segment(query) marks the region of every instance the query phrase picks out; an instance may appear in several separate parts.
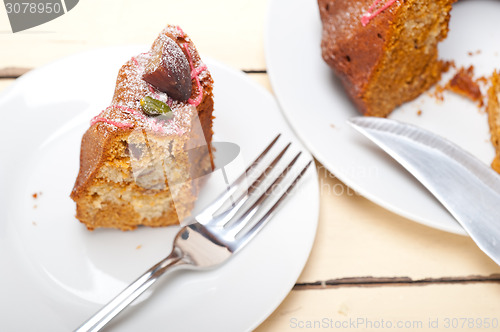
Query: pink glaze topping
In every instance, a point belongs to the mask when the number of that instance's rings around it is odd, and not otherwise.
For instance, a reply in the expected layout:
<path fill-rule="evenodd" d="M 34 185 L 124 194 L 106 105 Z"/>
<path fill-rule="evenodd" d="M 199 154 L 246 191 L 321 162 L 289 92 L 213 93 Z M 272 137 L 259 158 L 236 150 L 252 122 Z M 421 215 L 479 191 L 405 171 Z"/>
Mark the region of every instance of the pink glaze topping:
<path fill-rule="evenodd" d="M 148 88 L 154 98 L 158 100 L 160 99 L 160 95 L 156 92 L 152 85 L 148 84 Z"/>
<path fill-rule="evenodd" d="M 388 0 L 381 6 L 377 9 L 375 9 L 380 2 L 382 0 L 375 0 L 369 8 L 368 11 L 363 14 L 361 18 L 361 22 L 363 26 L 366 26 L 369 22 L 383 11 L 392 5 L 397 0 Z"/>
<path fill-rule="evenodd" d="M 188 47 L 186 42 L 186 44 L 182 44 L 186 52 L 187 56 L 191 69 L 191 79 L 195 79 L 196 84 L 198 91 L 198 95 L 195 99 L 189 98 L 187 102 L 192 105 L 197 106 L 201 103 L 202 99 L 203 91 L 199 78 L 199 74 L 205 70 L 207 69 L 207 65 L 203 64 L 197 68 L 194 68 L 194 67 L 191 54 Z M 185 35 L 183 30 L 178 26 L 176 26 L 176 28 L 183 39 Z"/>
<path fill-rule="evenodd" d="M 185 34 L 183 30 L 178 26 L 174 27 L 176 28 L 181 36 L 182 37 L 184 38 L 185 36 Z"/>

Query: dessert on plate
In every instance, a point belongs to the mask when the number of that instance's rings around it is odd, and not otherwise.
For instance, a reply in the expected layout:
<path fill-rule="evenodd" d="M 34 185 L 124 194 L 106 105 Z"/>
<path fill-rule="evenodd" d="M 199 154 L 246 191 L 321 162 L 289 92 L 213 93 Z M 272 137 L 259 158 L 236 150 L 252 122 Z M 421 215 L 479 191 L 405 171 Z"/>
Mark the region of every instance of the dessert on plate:
<path fill-rule="evenodd" d="M 91 120 L 90 127 L 83 136 L 81 144 L 80 169 L 70 197 L 76 202 L 76 217 L 90 230 L 101 227 L 131 230 L 141 225 L 150 226 L 164 226 L 176 224 L 190 214 L 200 188 L 199 177 L 210 172 L 213 168 L 212 147 L 213 80 L 206 66 L 202 61 L 190 37 L 177 26 L 167 26 L 159 35 L 149 51 L 133 57 L 123 65 L 119 71 L 113 97 L 109 106 Z"/>

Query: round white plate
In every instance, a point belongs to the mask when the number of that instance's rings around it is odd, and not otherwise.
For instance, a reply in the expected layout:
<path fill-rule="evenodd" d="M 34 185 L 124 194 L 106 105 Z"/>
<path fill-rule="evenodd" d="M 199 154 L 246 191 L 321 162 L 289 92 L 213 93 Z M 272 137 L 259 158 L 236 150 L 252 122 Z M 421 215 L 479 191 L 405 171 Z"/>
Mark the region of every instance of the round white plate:
<path fill-rule="evenodd" d="M 322 32 L 317 0 L 274 0 L 270 3 L 266 32 L 266 56 L 268 72 L 274 91 L 287 118 L 297 134 L 312 153 L 325 167 L 347 185 L 374 202 L 392 211 L 417 222 L 446 231 L 465 234 L 463 230 L 439 203 L 407 172 L 377 147 L 350 127 L 345 120 L 359 114 L 346 96 L 343 88 L 328 66 L 322 61 L 320 45 Z M 475 77 L 491 75 L 495 66 L 500 70 L 500 2 L 483 0 L 459 1 L 453 6 L 449 37 L 440 44 L 440 58 L 448 60 L 454 60 L 457 66 L 475 65 Z M 445 92 L 443 103 L 427 93 L 394 111 L 390 117 L 429 129 L 455 142 L 488 164 L 493 160 L 494 151 L 490 141 L 486 114 L 479 111 L 476 105 L 464 98 Z M 443 78 L 444 82 L 450 79 L 452 72 Z"/>
<path fill-rule="evenodd" d="M 169 253 L 177 227 L 155 229 L 141 228 L 135 231 L 99 230 L 90 232 L 74 218 L 75 205 L 69 197 L 79 166 L 80 140 L 92 117 L 109 104 L 113 93 L 117 72 L 122 63 L 147 48 L 138 46 L 102 49 L 69 57 L 31 72 L 20 78 L 0 96 L 0 111 L 2 118 L 0 136 L 0 267 L 0 310 L 3 314 L 0 323 L 1 331 L 68 331 L 75 328 L 148 268 Z M 245 331 L 256 327 L 273 311 L 291 290 L 307 259 L 314 240 L 318 217 L 319 195 L 316 170 L 312 166 L 296 190 L 268 226 L 241 252 L 221 267 L 207 272 L 178 272 L 162 280 L 154 291 L 146 294 L 111 323 L 111 331 Z M 214 141 L 236 143 L 242 149 L 235 166 L 231 166 L 234 172 L 252 160 L 263 147 L 279 132 L 294 143 L 295 151 L 303 147 L 290 131 L 273 97 L 243 74 L 212 61 L 206 61 L 215 81 L 216 116 Z M 206 200 L 216 195 L 209 182 L 201 195 Z M 312 157 L 304 150 L 303 163 Z"/>

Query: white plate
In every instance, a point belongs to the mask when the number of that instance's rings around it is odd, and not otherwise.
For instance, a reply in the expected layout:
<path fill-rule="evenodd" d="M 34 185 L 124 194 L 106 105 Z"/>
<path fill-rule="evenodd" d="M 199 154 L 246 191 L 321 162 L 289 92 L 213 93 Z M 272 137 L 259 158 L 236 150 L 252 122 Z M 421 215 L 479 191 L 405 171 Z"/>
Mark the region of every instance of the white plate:
<path fill-rule="evenodd" d="M 345 95 L 343 88 L 322 59 L 320 47 L 321 37 L 321 24 L 316 0 L 274 0 L 270 3 L 266 32 L 266 56 L 268 72 L 274 91 L 291 126 L 316 158 L 331 172 L 346 184 L 365 197 L 392 211 L 417 222 L 446 231 L 465 234 L 463 230 L 438 202 L 409 174 L 377 147 L 352 129 L 345 120 L 359 114 Z M 457 66 L 475 65 L 475 76 L 490 76 L 495 66 L 500 69 L 500 20 L 500 2 L 483 0 L 459 1 L 453 6 L 449 37 L 440 45 L 440 58 L 456 61 Z M 444 102 L 438 102 L 436 98 L 426 93 L 416 100 L 401 107 L 392 114 L 392 118 L 419 125 L 447 137 L 489 164 L 495 155 L 490 141 L 486 114 L 479 112 L 477 106 L 465 99 L 449 93 L 444 93 Z M 422 110 L 422 116 L 417 115 L 418 110 Z"/>
<path fill-rule="evenodd" d="M 169 252 L 177 227 L 157 229 L 142 228 L 132 232 L 109 230 L 88 231 L 74 218 L 75 206 L 69 197 L 78 169 L 81 136 L 89 124 L 89 120 L 110 102 L 118 69 L 131 56 L 143 51 L 147 47 L 124 47 L 98 50 L 66 58 L 26 74 L 0 96 L 0 111 L 2 115 L 0 179 L 0 308 L 1 314 L 0 331 L 68 331 L 75 328 L 135 278 Z M 115 331 L 245 331 L 256 327 L 276 308 L 292 288 L 307 259 L 314 240 L 318 217 L 319 195 L 316 170 L 313 168 L 274 219 L 249 246 L 220 268 L 206 272 L 181 272 L 164 279 L 146 301 L 140 301 L 111 324 Z M 288 128 L 273 97 L 243 74 L 212 61 L 206 61 L 215 81 L 216 116 L 214 140 L 237 143 L 241 148 L 240 168 L 249 161 L 280 131 L 300 149 L 301 144 Z M 214 194 L 207 187 L 203 195 Z M 306 152 L 303 161 L 312 157 Z M 32 194 L 41 192 L 35 200 Z"/>

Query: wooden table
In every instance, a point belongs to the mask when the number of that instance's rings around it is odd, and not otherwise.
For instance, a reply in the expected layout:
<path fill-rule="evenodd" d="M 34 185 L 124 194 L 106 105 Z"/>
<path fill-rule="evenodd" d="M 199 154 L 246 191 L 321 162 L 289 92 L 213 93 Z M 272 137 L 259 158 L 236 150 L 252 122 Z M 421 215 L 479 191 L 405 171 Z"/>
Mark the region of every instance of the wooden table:
<path fill-rule="evenodd" d="M 500 322 L 500 267 L 483 254 L 468 237 L 450 234 L 423 226 L 387 211 L 355 193 L 318 163 L 318 179 L 321 191 L 320 220 L 316 239 L 309 260 L 295 286 L 274 313 L 261 324 L 257 331 L 290 331 L 299 329 L 318 330 L 337 328 L 348 331 L 380 330 L 401 327 L 397 330 L 451 330 L 455 331 L 494 330 L 477 328 L 479 322 Z M 108 1 L 84 0 L 65 15 L 43 25 L 15 34 L 11 33 L 6 12 L 0 8 L 0 89 L 7 87 L 23 72 L 71 54 L 104 46 L 150 43 L 167 23 L 180 25 L 192 37 L 201 53 L 244 71 L 252 78 L 273 92 L 267 77 L 263 43 L 268 0 L 228 0 L 154 1 L 112 0 Z"/>

